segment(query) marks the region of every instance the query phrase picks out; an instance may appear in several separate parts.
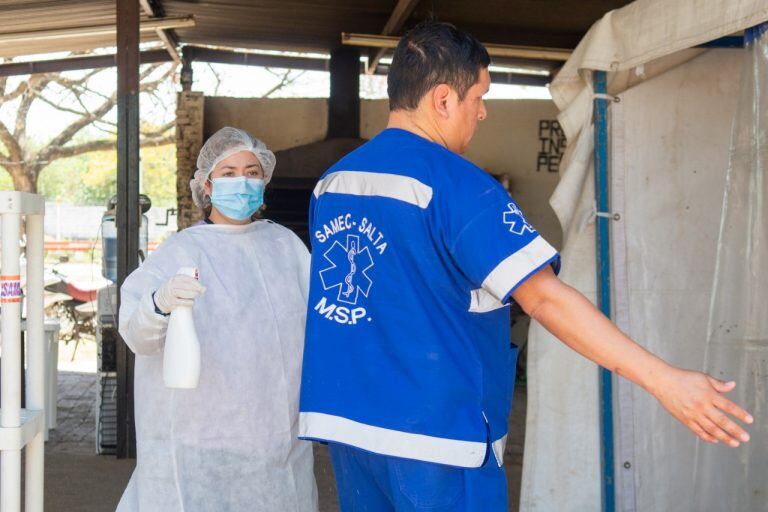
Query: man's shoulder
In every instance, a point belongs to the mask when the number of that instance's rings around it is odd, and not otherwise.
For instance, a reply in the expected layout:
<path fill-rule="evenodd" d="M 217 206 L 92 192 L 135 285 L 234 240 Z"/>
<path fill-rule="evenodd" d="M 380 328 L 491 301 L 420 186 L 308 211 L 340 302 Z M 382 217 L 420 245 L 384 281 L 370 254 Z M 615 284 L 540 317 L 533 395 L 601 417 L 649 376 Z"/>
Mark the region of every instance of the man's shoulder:
<path fill-rule="evenodd" d="M 473 197 L 482 197 L 489 192 L 498 188 L 503 188 L 499 182 L 485 170 L 463 156 L 445 149 L 433 162 L 434 172 L 434 185 L 437 190 L 438 195 L 451 202 L 458 199 L 464 200 Z"/>
<path fill-rule="evenodd" d="M 391 174 L 410 177 L 427 184 L 431 184 L 431 169 L 435 167 L 435 159 L 431 152 L 422 148 L 403 146 L 384 146 L 380 144 L 374 144 L 375 138 L 343 157 L 325 171 L 321 177 L 322 180 L 335 173 L 342 172 L 353 172 L 377 174 Z"/>
<path fill-rule="evenodd" d="M 437 144 L 412 134 L 405 134 L 404 130 L 386 130 L 343 157 L 330 167 L 320 178 L 324 178 L 330 174 L 341 171 L 350 171 L 399 174 L 409 176 L 432 185 L 439 185 L 443 181 L 449 182 L 458 175 L 463 175 L 467 178 L 484 179 L 487 173 L 465 158 Z"/>

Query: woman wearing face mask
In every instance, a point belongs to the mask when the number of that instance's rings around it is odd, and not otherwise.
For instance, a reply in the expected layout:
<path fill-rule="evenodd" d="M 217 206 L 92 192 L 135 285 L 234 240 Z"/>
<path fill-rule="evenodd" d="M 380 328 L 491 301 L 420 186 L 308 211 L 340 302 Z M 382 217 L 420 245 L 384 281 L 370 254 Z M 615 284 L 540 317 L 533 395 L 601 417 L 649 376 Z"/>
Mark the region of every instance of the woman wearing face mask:
<path fill-rule="evenodd" d="M 297 440 L 299 381 L 307 298 L 309 255 L 303 243 L 289 230 L 271 222 L 256 219 L 275 165 L 274 155 L 264 144 L 241 130 L 225 127 L 214 134 L 202 148 L 191 185 L 194 202 L 205 211 L 205 221 L 171 236 L 127 279 L 121 289 L 120 334 L 136 355 L 134 382 L 137 464 L 117 511 L 151 511 L 174 512 L 221 511 L 304 512 L 318 509 L 311 445 Z M 163 354 L 169 314 L 178 306 L 191 306 L 201 354 L 199 383 L 196 389 L 169 389 L 163 383 Z M 176 273 L 181 266 L 197 268 L 199 280 Z"/>

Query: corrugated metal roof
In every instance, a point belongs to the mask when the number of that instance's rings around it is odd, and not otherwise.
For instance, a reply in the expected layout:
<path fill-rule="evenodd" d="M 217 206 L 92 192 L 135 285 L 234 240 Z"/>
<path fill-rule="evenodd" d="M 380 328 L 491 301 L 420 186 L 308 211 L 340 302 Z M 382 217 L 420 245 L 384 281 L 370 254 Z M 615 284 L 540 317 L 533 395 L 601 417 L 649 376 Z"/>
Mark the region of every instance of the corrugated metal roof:
<path fill-rule="evenodd" d="M 244 48 L 327 51 L 339 44 L 341 32 L 380 34 L 398 0 L 158 0 L 154 3 L 168 16 L 194 15 L 196 27 L 175 30 L 182 43 Z M 421 0 L 405 24 L 404 29 L 429 16 L 451 22 L 489 43 L 561 47 L 573 47 L 592 24 L 606 12 L 630 2 L 626 0 L 439 0 Z M 0 0 L 0 56 L 6 56 L 58 51 L 74 51 L 114 45 L 114 37 L 81 37 L 62 40 L 31 40 L 23 43 L 5 44 L 1 43 L 3 34 L 115 23 L 115 2 L 107 0 Z M 143 38 L 155 40 L 154 33 L 149 33 Z"/>
<path fill-rule="evenodd" d="M 188 43 L 247 48 L 303 49 L 327 51 L 340 43 L 341 31 L 351 31 L 380 33 L 388 18 L 394 2 L 378 0 L 356 0 L 338 1 L 308 0 L 224 1 L 216 0 L 199 2 L 179 0 L 166 0 L 161 3 L 167 15 L 194 14 L 197 23 L 196 27 L 177 31 L 181 40 Z"/>
<path fill-rule="evenodd" d="M 115 46 L 115 36 L 84 36 L 53 39 L 33 37 L 23 42 L 3 42 L 4 35 L 62 29 L 86 29 L 93 26 L 114 25 L 116 21 L 115 0 L 67 0 L 45 1 L 23 0 L 0 0 L 0 57 L 6 57 L 54 52 L 87 50 Z M 156 35 L 152 32 L 142 36 L 142 41 L 158 41 Z"/>

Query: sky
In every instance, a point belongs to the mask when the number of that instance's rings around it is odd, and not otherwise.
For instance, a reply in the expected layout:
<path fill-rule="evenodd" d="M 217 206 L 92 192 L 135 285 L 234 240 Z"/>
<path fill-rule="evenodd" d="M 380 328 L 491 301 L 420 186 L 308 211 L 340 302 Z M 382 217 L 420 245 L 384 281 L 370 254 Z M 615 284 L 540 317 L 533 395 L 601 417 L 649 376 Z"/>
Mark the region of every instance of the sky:
<path fill-rule="evenodd" d="M 194 62 L 193 66 L 194 90 L 210 95 L 237 97 L 261 97 L 273 88 L 288 73 L 289 84 L 273 93 L 270 97 L 291 97 L 320 98 L 329 96 L 329 74 L 325 72 L 288 70 L 258 67 Z M 76 118 L 75 114 L 61 111 L 38 100 L 30 111 L 28 132 L 33 140 L 43 142 L 53 137 Z M 173 119 L 176 93 L 181 87 L 170 80 L 159 89 L 155 99 L 143 94 L 141 101 L 141 120 L 161 125 Z M 549 90 L 544 87 L 521 86 L 492 84 L 486 99 L 550 99 Z M 110 95 L 114 90 L 116 81 L 116 69 L 109 68 L 96 73 L 87 84 L 96 93 L 83 95 L 84 102 L 90 109 L 102 101 L 98 94 Z M 361 75 L 361 97 L 365 99 L 386 98 L 386 76 Z M 73 96 L 59 87 L 51 87 L 45 91 L 45 97 L 55 103 L 74 110 L 82 109 Z M 0 120 L 12 123 L 19 102 L 12 102 L 0 106 Z M 93 137 L 106 136 L 111 127 L 103 124 L 100 129 L 91 128 L 81 136 Z M 84 76 L 85 71 L 73 71 L 63 74 L 67 77 L 75 79 Z M 17 82 L 29 77 L 11 77 L 7 88 L 11 91 Z M 63 57 L 55 54 L 33 56 L 36 60 Z M 171 64 L 166 64 L 155 73 L 154 77 L 160 76 Z M 116 114 L 113 110 L 106 120 L 114 122 Z"/>

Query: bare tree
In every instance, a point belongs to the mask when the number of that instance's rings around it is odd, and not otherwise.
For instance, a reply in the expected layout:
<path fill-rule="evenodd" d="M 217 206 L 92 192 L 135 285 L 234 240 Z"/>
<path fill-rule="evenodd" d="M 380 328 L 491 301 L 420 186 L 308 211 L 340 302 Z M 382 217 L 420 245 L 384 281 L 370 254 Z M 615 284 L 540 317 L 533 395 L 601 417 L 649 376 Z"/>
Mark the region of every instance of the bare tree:
<path fill-rule="evenodd" d="M 295 72 L 289 69 L 279 72 L 267 67 L 264 69 L 277 78 L 280 81 L 260 96 L 262 98 L 269 98 L 271 95 L 280 90 L 288 87 L 299 79 L 306 71 L 301 71 Z"/>
<path fill-rule="evenodd" d="M 58 73 L 32 75 L 12 86 L 7 77 L 0 77 L 0 107 L 11 102 L 19 102 L 9 119 L 0 118 L 0 166 L 11 175 L 15 190 L 36 193 L 38 178 L 42 170 L 53 161 L 95 151 L 116 149 L 115 122 L 110 120 L 110 115 L 115 108 L 117 100 L 116 92 L 105 93 L 92 85 L 101 70 L 92 70 L 74 79 Z M 29 137 L 30 111 L 37 101 L 68 115 L 73 120 L 59 132 L 40 147 L 39 141 L 31 141 Z M 156 106 L 167 102 L 167 98 L 158 98 L 159 88 L 172 78 L 176 70 L 176 65 L 155 64 L 143 67 L 140 76 L 140 93 L 152 99 Z M 142 126 L 140 142 L 142 146 L 158 146 L 174 142 L 173 121 L 156 126 L 146 125 Z M 85 128 L 93 128 L 103 133 L 103 137 L 77 137 Z"/>

